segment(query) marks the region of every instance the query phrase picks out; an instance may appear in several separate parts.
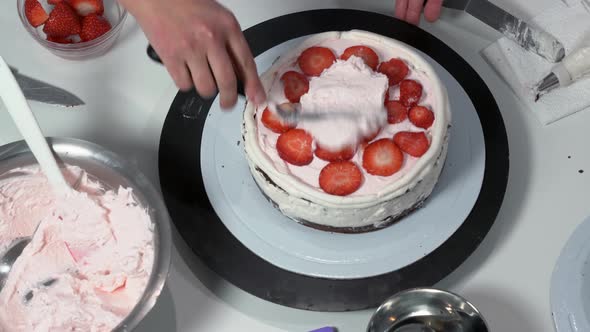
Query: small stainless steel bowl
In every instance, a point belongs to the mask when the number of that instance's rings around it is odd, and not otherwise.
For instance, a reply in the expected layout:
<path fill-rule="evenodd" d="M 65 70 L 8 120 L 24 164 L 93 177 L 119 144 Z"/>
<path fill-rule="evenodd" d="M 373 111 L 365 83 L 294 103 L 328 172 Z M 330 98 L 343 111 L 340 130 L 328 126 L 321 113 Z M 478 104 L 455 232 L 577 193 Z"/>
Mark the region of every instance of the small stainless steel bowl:
<path fill-rule="evenodd" d="M 468 332 L 488 332 L 488 327 L 481 313 L 470 303 L 458 295 L 447 291 L 431 288 L 415 288 L 400 292 L 387 299 L 376 311 L 371 318 L 366 332 Z"/>
<path fill-rule="evenodd" d="M 68 138 L 48 138 L 49 143 L 58 158 L 58 162 L 81 167 L 107 187 L 114 188 L 121 186 L 132 188 L 136 199 L 140 204 L 148 209 L 154 227 L 154 245 L 155 251 L 153 269 L 145 291 L 139 301 L 130 313 L 113 331 L 132 331 L 154 306 L 161 293 L 168 275 L 171 259 L 171 229 L 170 218 L 161 196 L 146 177 L 135 167 L 127 162 L 122 158 L 100 146 L 86 141 Z M 0 146 L 0 175 L 14 168 L 38 164 L 24 140 Z"/>

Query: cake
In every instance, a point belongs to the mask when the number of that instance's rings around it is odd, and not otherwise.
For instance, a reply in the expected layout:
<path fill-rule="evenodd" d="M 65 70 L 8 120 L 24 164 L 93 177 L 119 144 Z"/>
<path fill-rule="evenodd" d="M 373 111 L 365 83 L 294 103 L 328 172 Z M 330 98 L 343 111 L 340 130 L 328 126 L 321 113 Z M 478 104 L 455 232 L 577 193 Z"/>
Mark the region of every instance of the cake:
<path fill-rule="evenodd" d="M 366 31 L 353 30 L 342 32 L 327 32 L 309 36 L 300 44 L 279 57 L 261 77 L 269 102 L 262 105 L 246 104 L 242 126 L 245 154 L 252 176 L 263 195 L 288 218 L 321 230 L 349 233 L 376 230 L 392 224 L 423 205 L 434 189 L 446 159 L 451 119 L 447 92 L 431 65 L 415 50 L 399 41 Z M 276 104 L 283 109 L 320 116 L 316 118 L 301 118 L 295 122 L 279 117 Z"/>

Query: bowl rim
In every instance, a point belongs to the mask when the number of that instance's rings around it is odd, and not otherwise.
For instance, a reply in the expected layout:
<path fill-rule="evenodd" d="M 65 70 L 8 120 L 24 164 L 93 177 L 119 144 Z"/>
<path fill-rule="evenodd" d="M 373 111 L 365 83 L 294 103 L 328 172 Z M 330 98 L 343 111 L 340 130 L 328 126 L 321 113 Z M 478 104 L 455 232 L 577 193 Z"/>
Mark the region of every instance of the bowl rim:
<path fill-rule="evenodd" d="M 56 43 L 42 38 L 35 32 L 37 28 L 33 27 L 28 21 L 24 12 L 24 5 L 26 0 L 17 0 L 17 9 L 20 20 L 25 29 L 34 39 L 45 47 L 55 50 L 68 52 L 69 51 L 80 51 L 89 50 L 102 44 L 108 40 L 116 37 L 120 32 L 126 21 L 129 14 L 125 7 L 121 5 L 118 1 L 114 0 L 114 3 L 120 10 L 118 22 L 106 33 L 95 39 L 88 41 L 69 44 Z"/>
<path fill-rule="evenodd" d="M 155 229 L 154 234 L 154 241 L 157 246 L 154 255 L 153 267 L 146 286 L 141 296 L 130 312 L 124 318 L 112 331 L 131 331 L 141 322 L 154 307 L 167 281 L 171 269 L 172 237 L 171 220 L 162 196 L 152 183 L 137 167 L 109 149 L 95 143 L 81 139 L 65 137 L 46 137 L 48 143 L 53 151 L 59 158 L 62 154 L 54 150 L 61 145 L 80 147 L 95 152 L 100 152 L 100 156 L 114 162 L 114 170 L 117 174 L 133 184 L 135 188 L 140 189 L 139 193 L 149 204 L 150 215 Z M 33 155 L 24 139 L 2 145 L 0 145 L 0 162 L 24 155 Z M 101 161 L 93 155 L 92 160 L 99 162 Z M 133 174 L 132 178 L 125 174 Z M 125 173 L 119 172 L 124 169 Z"/>
<path fill-rule="evenodd" d="M 411 294 L 420 293 L 434 293 L 452 297 L 466 304 L 471 311 L 475 312 L 489 331 L 489 324 L 486 319 L 482 312 L 472 303 L 464 297 L 452 291 L 440 288 L 434 287 L 415 287 L 402 290 L 386 298 L 373 312 L 369 320 L 367 327 L 367 331 L 380 312 L 387 308 L 383 308 L 392 300 Z"/>

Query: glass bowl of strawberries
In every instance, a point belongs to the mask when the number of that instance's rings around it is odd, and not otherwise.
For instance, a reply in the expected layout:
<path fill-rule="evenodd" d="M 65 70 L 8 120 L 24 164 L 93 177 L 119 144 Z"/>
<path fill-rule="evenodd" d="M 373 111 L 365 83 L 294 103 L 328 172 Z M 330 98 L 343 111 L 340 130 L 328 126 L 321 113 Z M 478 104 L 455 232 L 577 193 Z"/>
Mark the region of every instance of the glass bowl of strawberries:
<path fill-rule="evenodd" d="M 33 38 L 52 53 L 63 58 L 73 60 L 83 60 L 104 54 L 112 47 L 119 35 L 127 17 L 127 11 L 114 0 L 17 0 L 18 13 L 22 23 Z"/>

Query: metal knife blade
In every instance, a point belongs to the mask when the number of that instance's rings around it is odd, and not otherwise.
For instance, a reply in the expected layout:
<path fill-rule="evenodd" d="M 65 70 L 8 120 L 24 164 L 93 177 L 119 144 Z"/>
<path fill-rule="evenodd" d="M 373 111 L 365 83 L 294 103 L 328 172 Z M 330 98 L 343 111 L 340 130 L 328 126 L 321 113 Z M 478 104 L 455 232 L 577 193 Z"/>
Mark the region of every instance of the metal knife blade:
<path fill-rule="evenodd" d="M 70 107 L 84 105 L 85 103 L 75 95 L 65 90 L 42 81 L 37 80 L 19 73 L 15 68 L 11 67 L 11 70 L 23 93 L 27 99 L 41 102 L 49 104 Z"/>
<path fill-rule="evenodd" d="M 505 11 L 487 0 L 445 0 L 442 5 L 447 8 L 463 10 L 501 33 L 508 38 L 515 42 L 526 50 L 533 52 L 553 63 L 561 61 L 565 55 L 565 50 L 562 44 L 554 37 L 542 29 L 535 27 Z"/>

